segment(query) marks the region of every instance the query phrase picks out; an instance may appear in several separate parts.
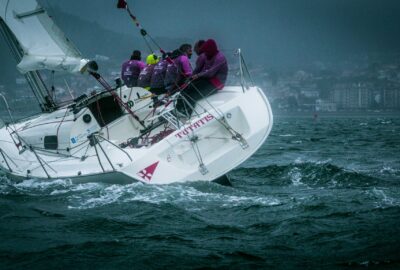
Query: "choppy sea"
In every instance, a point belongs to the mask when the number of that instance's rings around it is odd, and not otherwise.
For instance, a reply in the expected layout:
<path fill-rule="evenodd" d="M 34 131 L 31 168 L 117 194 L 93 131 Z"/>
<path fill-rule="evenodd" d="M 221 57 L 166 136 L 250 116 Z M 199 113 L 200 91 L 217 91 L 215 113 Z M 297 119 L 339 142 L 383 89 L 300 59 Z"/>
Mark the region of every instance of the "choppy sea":
<path fill-rule="evenodd" d="M 272 133 L 263 146 L 252 158 L 230 173 L 232 186 L 200 182 L 155 186 L 136 183 L 125 185 L 116 185 L 97 183 L 73 184 L 67 178 L 44 183 L 32 178 L 16 184 L 4 177 L 0 177 L 0 269 L 235 269 L 400 269 L 400 117 L 380 116 L 322 117 L 316 120 L 311 117 L 276 117 Z"/>

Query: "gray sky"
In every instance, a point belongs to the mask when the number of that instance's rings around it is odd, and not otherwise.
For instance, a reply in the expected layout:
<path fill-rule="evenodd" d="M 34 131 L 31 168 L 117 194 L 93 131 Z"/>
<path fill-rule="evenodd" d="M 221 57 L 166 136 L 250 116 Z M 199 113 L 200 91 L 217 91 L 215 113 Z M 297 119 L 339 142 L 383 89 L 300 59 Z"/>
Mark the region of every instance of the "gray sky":
<path fill-rule="evenodd" d="M 142 24 L 152 36 L 186 37 L 191 40 L 211 37 L 216 39 L 223 48 L 227 49 L 241 47 L 254 62 L 263 63 L 267 62 L 274 66 L 320 60 L 331 60 L 359 53 L 400 51 L 400 0 L 245 0 L 142 0 L 128 0 L 129 5 Z M 137 37 L 138 33 L 125 11 L 116 8 L 116 0 L 79 0 L 57 1 L 43 0 L 52 8 L 61 9 L 65 12 L 85 18 L 111 30 L 130 34 Z"/>

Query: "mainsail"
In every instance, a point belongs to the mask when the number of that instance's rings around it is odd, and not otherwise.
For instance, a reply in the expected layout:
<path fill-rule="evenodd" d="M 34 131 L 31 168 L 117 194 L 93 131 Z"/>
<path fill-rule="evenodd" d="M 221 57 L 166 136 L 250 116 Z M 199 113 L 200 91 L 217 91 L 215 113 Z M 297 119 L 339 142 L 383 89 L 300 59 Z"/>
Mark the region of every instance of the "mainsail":
<path fill-rule="evenodd" d="M 83 71 L 89 61 L 82 58 L 79 52 L 54 23 L 43 8 L 38 4 L 36 0 L 0 0 L 0 32 L 4 37 L 18 63 L 17 67 L 20 72 L 24 74 L 43 112 L 53 111 L 58 108 L 48 89 L 44 83 L 38 71 L 43 69 L 55 71 L 74 72 Z"/>
<path fill-rule="evenodd" d="M 54 23 L 43 8 L 38 4 L 36 0 L 0 0 L 0 15 L 2 19 L 17 39 L 23 52 L 22 58 L 17 66 L 22 73 L 44 69 L 58 71 L 77 72 L 81 70 L 87 62 L 84 58 L 83 60 L 79 52 Z"/>

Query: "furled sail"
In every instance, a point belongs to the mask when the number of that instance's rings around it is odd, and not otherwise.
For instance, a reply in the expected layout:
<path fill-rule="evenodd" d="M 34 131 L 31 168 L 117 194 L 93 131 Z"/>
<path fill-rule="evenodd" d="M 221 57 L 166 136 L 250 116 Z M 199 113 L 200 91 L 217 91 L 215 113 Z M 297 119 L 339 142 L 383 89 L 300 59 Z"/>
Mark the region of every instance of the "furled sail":
<path fill-rule="evenodd" d="M 54 23 L 43 8 L 38 4 L 36 0 L 0 0 L 0 16 L 18 41 L 20 46 L 23 51 L 23 55 L 17 67 L 23 73 L 44 69 L 59 71 L 76 72 L 81 71 L 83 67 L 87 64 L 88 60 L 82 58 L 79 52 Z"/>

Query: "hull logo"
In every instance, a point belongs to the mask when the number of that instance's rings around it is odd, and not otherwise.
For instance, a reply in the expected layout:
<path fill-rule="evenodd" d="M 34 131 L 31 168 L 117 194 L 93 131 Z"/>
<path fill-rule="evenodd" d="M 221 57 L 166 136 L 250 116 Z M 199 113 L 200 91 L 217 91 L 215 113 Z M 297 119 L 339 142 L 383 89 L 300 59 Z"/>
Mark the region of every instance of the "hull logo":
<path fill-rule="evenodd" d="M 159 161 L 158 161 L 138 172 L 137 175 L 143 179 L 149 181 L 151 180 L 158 165 Z"/>

